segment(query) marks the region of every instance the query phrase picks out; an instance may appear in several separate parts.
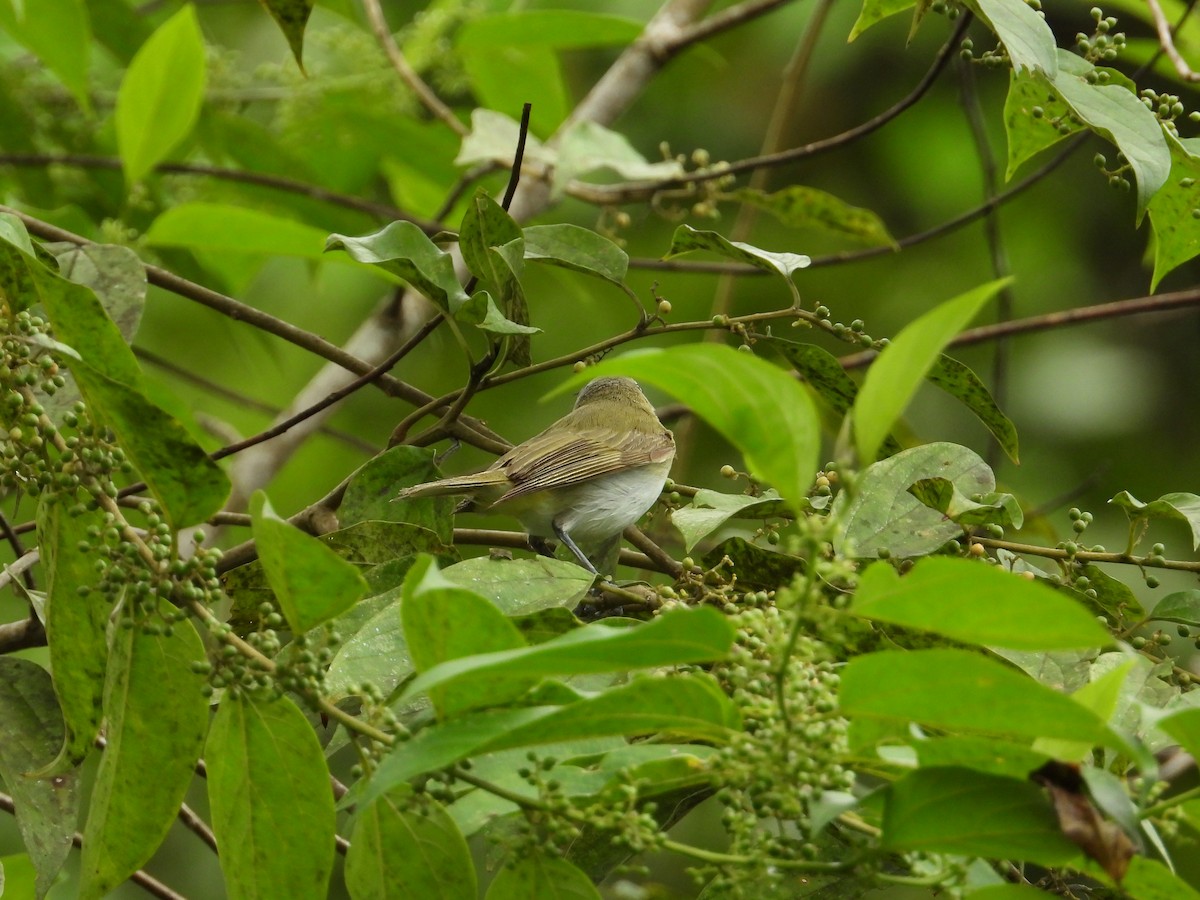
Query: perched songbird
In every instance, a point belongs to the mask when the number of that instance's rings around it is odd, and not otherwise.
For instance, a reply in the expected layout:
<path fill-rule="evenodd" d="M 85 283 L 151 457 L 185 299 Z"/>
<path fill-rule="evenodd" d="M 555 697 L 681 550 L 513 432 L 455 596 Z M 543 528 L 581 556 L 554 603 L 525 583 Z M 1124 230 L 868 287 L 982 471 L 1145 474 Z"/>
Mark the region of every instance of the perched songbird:
<path fill-rule="evenodd" d="M 558 538 L 574 553 L 581 565 L 597 575 L 593 561 L 607 555 L 624 529 L 638 520 L 653 504 L 662 490 L 675 453 L 674 436 L 660 422 L 636 381 L 625 377 L 604 377 L 593 380 L 580 392 L 572 411 L 537 435 L 506 453 L 484 471 L 405 488 L 395 500 L 465 493 L 470 499 L 458 507 L 492 510 L 517 517 L 532 538 Z"/>

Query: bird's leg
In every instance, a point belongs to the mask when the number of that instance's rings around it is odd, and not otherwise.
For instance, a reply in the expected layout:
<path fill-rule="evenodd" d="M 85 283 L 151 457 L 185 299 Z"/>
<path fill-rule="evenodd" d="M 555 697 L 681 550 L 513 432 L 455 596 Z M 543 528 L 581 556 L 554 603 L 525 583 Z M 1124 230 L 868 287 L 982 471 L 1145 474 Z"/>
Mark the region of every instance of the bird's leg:
<path fill-rule="evenodd" d="M 556 535 L 572 552 L 582 566 L 594 575 L 598 575 L 599 573 L 591 561 L 586 557 L 564 529 L 556 522 L 551 524 Z"/>

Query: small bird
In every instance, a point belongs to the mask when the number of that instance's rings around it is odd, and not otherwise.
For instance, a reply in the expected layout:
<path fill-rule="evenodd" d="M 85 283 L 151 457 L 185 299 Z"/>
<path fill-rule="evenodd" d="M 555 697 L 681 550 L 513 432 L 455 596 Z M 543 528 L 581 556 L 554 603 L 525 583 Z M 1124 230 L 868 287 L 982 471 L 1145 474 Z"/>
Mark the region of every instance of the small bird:
<path fill-rule="evenodd" d="M 458 509 L 487 509 L 511 515 L 520 521 L 532 539 L 557 538 L 570 549 L 584 569 L 599 574 L 592 560 L 605 558 L 624 529 L 638 520 L 659 497 L 676 452 L 673 434 L 662 425 L 636 381 L 625 377 L 600 377 L 582 388 L 572 411 L 540 433 L 512 449 L 481 472 L 443 479 L 403 489 L 394 500 L 457 494 L 470 495 Z"/>

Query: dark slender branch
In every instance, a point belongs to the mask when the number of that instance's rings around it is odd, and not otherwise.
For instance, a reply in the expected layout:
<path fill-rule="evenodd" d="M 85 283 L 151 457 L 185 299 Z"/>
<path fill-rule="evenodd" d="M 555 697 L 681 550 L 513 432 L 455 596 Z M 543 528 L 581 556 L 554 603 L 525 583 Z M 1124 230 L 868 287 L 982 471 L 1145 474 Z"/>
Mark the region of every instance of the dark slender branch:
<path fill-rule="evenodd" d="M 678 578 L 684 572 L 684 567 L 680 562 L 676 561 L 635 525 L 630 525 L 623 533 L 624 538 L 641 551 L 654 564 L 648 568 L 665 572 L 673 577 Z"/>
<path fill-rule="evenodd" d="M 501 204 L 505 211 L 509 210 L 519 182 L 525 151 L 528 134 L 532 103 L 526 102 L 523 106 L 519 129 L 518 140 L 507 186 Z"/>
<path fill-rule="evenodd" d="M 1110 319 L 1200 306 L 1200 288 L 1172 293 L 1125 300 L 1078 308 L 978 327 L 963 332 L 948 345 L 951 347 L 968 346 L 1013 336 Z M 877 355 L 874 350 L 840 357 L 844 369 L 859 368 L 868 364 Z"/>
<path fill-rule="evenodd" d="M 442 230 L 438 222 L 417 217 L 394 206 L 332 191 L 318 186 L 271 174 L 191 163 L 159 163 L 153 170 L 160 174 L 194 175 L 270 188 L 307 197 L 311 199 L 363 213 L 385 221 L 402 220 L 411 222 L 430 235 Z M 118 158 L 81 154 L 1 153 L 0 164 L 18 167 L 36 167 L 52 165 L 89 169 L 121 170 L 122 164 Z"/>
<path fill-rule="evenodd" d="M 16 559 L 20 559 L 26 551 L 19 537 L 5 513 L 0 512 L 0 531 L 13 550 Z M 21 576 L 28 590 L 33 591 L 37 589 L 35 580 L 31 569 L 28 568 L 22 571 Z"/>
<path fill-rule="evenodd" d="M 185 896 L 176 892 L 152 876 L 142 870 L 137 870 L 130 876 L 129 880 L 141 887 L 149 894 L 162 900 L 189 900 Z M 15 816 L 16 807 L 14 799 L 9 795 L 0 792 L 0 810 Z M 82 836 L 78 831 L 72 835 L 72 842 L 75 847 L 81 847 L 83 842 Z"/>
<path fill-rule="evenodd" d="M 32 613 L 29 618 L 16 622 L 0 623 L 0 655 L 17 651 L 46 645 L 46 632 L 41 622 Z"/>

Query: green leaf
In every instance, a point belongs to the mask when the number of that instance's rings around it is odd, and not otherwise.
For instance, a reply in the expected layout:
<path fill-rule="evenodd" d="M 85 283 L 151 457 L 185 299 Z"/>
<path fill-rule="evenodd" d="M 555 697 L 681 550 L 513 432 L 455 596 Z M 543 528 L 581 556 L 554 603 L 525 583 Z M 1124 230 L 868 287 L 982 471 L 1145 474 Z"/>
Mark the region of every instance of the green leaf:
<path fill-rule="evenodd" d="M 194 7 L 188 3 L 163 23 L 137 52 L 124 75 L 117 95 L 115 118 L 117 143 L 127 181 L 132 184 L 142 180 L 188 136 L 199 117 L 206 81 L 205 47 Z"/>
<path fill-rule="evenodd" d="M 504 682 L 563 675 L 627 671 L 633 669 L 707 662 L 724 658 L 732 645 L 733 631 L 728 619 L 713 608 L 702 607 L 669 611 L 648 622 L 626 628 L 595 623 L 542 644 L 448 660 L 421 673 L 407 688 L 407 696 L 436 687 L 475 682 L 492 684 L 492 690 L 500 690 Z"/>
<path fill-rule="evenodd" d="M 1185 262 L 1200 254 L 1200 217 L 1195 211 L 1200 205 L 1200 158 L 1200 143 L 1195 138 L 1182 140 L 1168 136 L 1168 145 L 1171 155 L 1171 170 L 1166 183 L 1150 200 L 1148 210 L 1154 233 L 1154 269 L 1151 286 L 1152 293 L 1164 276 Z"/>
<path fill-rule="evenodd" d="M 93 291 L 106 314 L 113 322 L 126 343 L 132 343 L 144 310 L 147 287 L 147 279 L 144 265 L 138 256 L 128 247 L 111 244 L 76 244 L 64 242 L 42 244 L 43 248 L 53 253 L 58 262 L 60 275 L 76 284 L 81 284 Z"/>
<path fill-rule="evenodd" d="M 599 277 L 622 286 L 628 269 L 628 255 L 613 241 L 591 230 L 566 223 L 526 227 L 523 232 L 525 259 L 563 267 Z"/>
<path fill-rule="evenodd" d="M 859 460 L 864 466 L 874 462 L 880 446 L 911 400 L 921 382 L 937 361 L 943 347 L 977 315 L 982 306 L 1008 284 L 1009 279 L 1002 279 L 975 288 L 930 310 L 902 329 L 870 366 L 853 408 L 854 429 Z"/>
<path fill-rule="evenodd" d="M 1200 549 L 1200 496 L 1190 493 L 1178 492 L 1166 494 L 1153 501 L 1146 503 L 1139 501 L 1127 491 L 1122 491 L 1108 502 L 1124 510 L 1131 522 L 1153 518 L 1166 519 L 1182 522 L 1190 529 L 1194 550 Z"/>
<path fill-rule="evenodd" d="M 450 660 L 477 659 L 484 655 L 526 648 L 526 642 L 515 625 L 495 606 L 484 597 L 459 587 L 448 586 L 432 565 L 410 571 L 400 611 L 405 636 L 416 670 L 422 674 Z M 536 678 L 502 678 L 496 677 L 431 686 L 426 691 L 442 719 L 470 709 L 512 701 L 534 685 Z"/>
<path fill-rule="evenodd" d="M 1058 74 L 1053 80 L 1053 85 L 1076 115 L 1095 132 L 1114 144 L 1126 159 L 1134 172 L 1137 183 L 1137 217 L 1139 222 L 1150 200 L 1168 178 L 1171 167 L 1171 155 L 1162 127 L 1154 113 L 1144 105 L 1134 92 L 1119 84 L 1090 84 L 1079 72 L 1060 67 Z"/>
<path fill-rule="evenodd" d="M 924 740 L 914 741 L 912 745 L 916 751 L 921 768 L 948 767 L 962 767 L 994 775 L 1023 779 L 1050 760 L 1047 754 L 1031 749 L 1028 745 L 969 735 L 951 735 Z"/>
<path fill-rule="evenodd" d="M 1136 855 L 1130 861 L 1128 869 L 1121 883 L 1121 887 L 1128 895 L 1136 900 L 1200 900 L 1200 893 L 1181 877 L 1169 869 L 1160 861 Z"/>
<path fill-rule="evenodd" d="M 366 803 L 412 777 L 444 768 L 468 757 L 506 749 L 619 735 L 640 735 L 665 732 L 707 741 L 726 742 L 741 722 L 736 708 L 711 677 L 699 674 L 670 677 L 643 677 L 563 706 L 522 707 L 480 711 L 424 728 L 382 760 L 357 802 Z"/>
<path fill-rule="evenodd" d="M 862 574 L 851 607 L 852 613 L 874 620 L 937 633 L 961 642 L 1029 650 L 1080 649 L 1111 645 L 1112 637 L 1085 608 L 1046 586 L 974 561 L 954 558 L 928 558 L 920 561 L 902 578 L 889 563 L 875 563 Z"/>
<path fill-rule="evenodd" d="M 520 335 L 528 335 L 540 333 L 542 329 L 515 322 L 505 317 L 487 291 L 479 290 L 461 307 L 455 317 L 458 321 L 464 321 L 481 329 L 495 334 Z"/>
<path fill-rule="evenodd" d="M 858 387 L 835 356 L 823 348 L 814 345 L 797 343 L 777 338 L 770 338 L 764 343 L 768 349 L 777 351 L 792 365 L 803 380 L 810 385 L 820 398 L 838 414 L 843 415 L 850 409 L 857 394 Z"/>
<path fill-rule="evenodd" d="M 1008 146 L 1006 180 L 1011 180 L 1020 166 L 1038 153 L 1084 128 L 1083 124 L 1075 117 L 1071 108 L 1047 78 L 1040 73 L 1018 73 L 1014 70 L 1010 75 L 1010 81 L 1004 109 L 1004 119 Z"/>
<path fill-rule="evenodd" d="M 1111 720 L 1116 712 L 1121 694 L 1130 673 L 1135 666 L 1132 659 L 1098 676 L 1092 675 L 1092 679 L 1070 695 L 1074 701 L 1091 710 L 1100 718 L 1106 721 Z M 1092 750 L 1091 745 L 1085 742 L 1067 741 L 1056 739 L 1041 738 L 1034 742 L 1034 748 L 1059 761 L 1082 762 L 1088 758 Z"/>
<path fill-rule="evenodd" d="M 14 898 L 35 896 L 36 873 L 35 868 L 28 854 L 12 854 L 0 857 L 0 891 L 5 891 Z"/>
<path fill-rule="evenodd" d="M 1087 590 L 1095 590 L 1095 597 L 1085 593 L 1083 586 L 1059 588 L 1065 592 L 1075 594 L 1076 598 L 1090 604 L 1099 612 L 1119 622 L 1131 617 L 1140 619 L 1144 614 L 1144 610 L 1133 591 L 1122 581 L 1110 575 L 1100 567 L 1090 563 L 1078 567 L 1077 575 L 1088 579 Z"/>
<path fill-rule="evenodd" d="M 90 588 L 96 581 L 94 555 L 80 550 L 81 542 L 90 541 L 87 528 L 104 526 L 104 514 L 98 510 L 75 517 L 70 516 L 64 502 L 47 492 L 39 501 L 37 515 L 39 546 L 48 581 L 46 619 L 47 640 L 54 685 L 65 722 L 65 737 L 59 757 L 36 774 L 40 777 L 59 775 L 73 768 L 87 756 L 99 731 L 107 655 L 106 626 L 111 610 L 108 600 L 96 593 L 81 597 L 79 588 Z"/>
<path fill-rule="evenodd" d="M 816 472 L 819 443 L 819 421 L 813 402 L 804 388 L 780 369 L 751 355 L 709 343 L 684 345 L 609 359 L 565 382 L 558 391 L 565 391 L 597 376 L 621 374 L 643 380 L 677 397 L 742 453 L 753 477 L 775 487 L 784 500 L 794 505 L 804 498 Z"/>
<path fill-rule="evenodd" d="M 544 137 L 553 133 L 570 112 L 570 104 L 557 54 L 551 48 L 537 45 L 515 45 L 502 43 L 466 44 L 458 43 L 456 49 L 478 106 L 501 110 L 520 111 L 525 102 L 531 102 L 530 130 Z M 514 142 L 509 151 L 510 160 L 515 146 Z"/>
<path fill-rule="evenodd" d="M 427 795 L 417 801 L 411 791 L 398 789 L 375 800 L 357 813 L 345 864 L 346 887 L 354 900 L 387 900 L 400 894 L 432 900 L 453 900 L 476 897 L 477 892 L 475 868 L 466 841 L 454 821 L 442 806 Z"/>
<path fill-rule="evenodd" d="M 565 900 L 600 900 L 601 894 L 586 873 L 562 857 L 534 852 L 507 861 L 494 878 L 486 894 L 486 900 L 540 900 L 545 897 Z"/>
<path fill-rule="evenodd" d="M 487 598 L 507 616 L 527 615 L 542 610 L 562 608 L 573 609 L 584 598 L 594 582 L 594 577 L 575 563 L 541 556 L 530 559 L 498 559 L 482 556 L 461 561 L 443 570 L 441 574 L 447 580 Z"/>
<path fill-rule="evenodd" d="M 459 246 L 468 269 L 483 283 L 484 287 L 498 296 L 502 294 L 507 283 L 513 279 L 514 274 L 503 260 L 488 254 L 489 249 L 522 239 L 522 230 L 506 211 L 483 188 L 479 187 L 471 199 L 459 229 Z"/>
<path fill-rule="evenodd" d="M 110 377 L 82 360 L 76 360 L 69 363 L 85 399 L 102 423 L 111 428 L 130 461 L 160 504 L 168 521 L 178 528 L 203 522 L 222 507 L 230 491 L 230 483 L 224 472 L 194 440 L 181 423 L 153 404 L 137 389 Z"/>
<path fill-rule="evenodd" d="M 968 448 L 945 442 L 934 442 L 903 451 L 869 466 L 860 474 L 854 497 L 841 515 L 843 534 L 839 542 L 842 553 L 860 558 L 877 557 L 881 549 L 891 556 L 904 558 L 925 555 L 962 533 L 962 528 L 921 502 L 908 491 L 909 486 L 923 479 L 942 478 L 949 480 L 966 496 L 987 493 L 995 489 L 994 475 L 985 462 Z"/>
<path fill-rule="evenodd" d="M 1166 621 L 1191 627 L 1200 627 L 1200 589 L 1192 589 L 1172 593 L 1164 597 L 1154 606 L 1150 617 L 1157 621 Z"/>
<path fill-rule="evenodd" d="M 1026 779 L 1014 779 L 954 767 L 916 770 L 888 787 L 883 820 L 882 848 L 892 852 L 916 852 L 1017 859 L 1058 867 L 1077 857 L 1080 851 L 1062 833 L 1052 809 L 1041 788 Z"/>
<path fill-rule="evenodd" d="M 595 121 L 585 119 L 576 122 L 559 137 L 557 165 L 553 174 L 552 192 L 561 192 L 571 180 L 601 171 L 611 171 L 628 180 L 666 180 L 683 174 L 683 166 L 674 159 L 650 163 L 633 146 L 624 135 L 606 128 Z"/>
<path fill-rule="evenodd" d="M 520 125 L 517 120 L 494 110 L 478 108 L 471 112 L 471 131 L 464 139 L 454 163 L 459 166 L 468 166 L 479 163 L 494 162 L 511 165 L 520 137 Z M 545 147 L 533 134 L 527 136 L 525 148 L 525 159 L 550 165 L 556 162 L 557 156 L 555 152 Z"/>
<path fill-rule="evenodd" d="M 87 4 L 82 0 L 57 0 L 47 3 L 38 3 L 31 9 L 22 11 L 21 0 L 0 3 L 0 27 L 35 55 L 43 65 L 57 76 L 84 110 L 91 110 L 89 74 L 92 40 Z"/>
<path fill-rule="evenodd" d="M 693 498 L 690 506 L 672 510 L 671 521 L 684 537 L 685 551 L 689 552 L 702 540 L 723 526 L 734 517 L 749 518 L 756 512 L 761 519 L 781 512 L 779 496 L 773 491 L 768 491 L 762 496 L 735 495 L 700 489 Z"/>
<path fill-rule="evenodd" d="M 73 771 L 50 779 L 29 777 L 30 772 L 52 761 L 64 741 L 64 724 L 49 673 L 34 662 L 16 657 L 0 657 L 0 776 L 14 801 L 16 821 L 25 847 L 37 871 L 37 898 L 45 897 L 70 852 L 78 810 L 78 771 Z"/>
<path fill-rule="evenodd" d="M 297 257 L 314 260 L 327 259 L 337 261 L 344 258 L 324 256 L 327 232 L 295 220 L 236 205 L 199 201 L 172 206 L 161 213 L 146 232 L 145 239 L 151 246 L 176 247 L 230 253 Z"/>
<path fill-rule="evenodd" d="M 780 585 L 792 583 L 796 577 L 806 572 L 806 561 L 802 558 L 750 542 L 741 537 L 732 537 L 722 542 L 707 552 L 701 561 L 705 568 L 719 567 L 727 557 L 731 570 L 738 573 L 738 586 L 744 590 L 773 591 Z"/>
<path fill-rule="evenodd" d="M 305 28 L 314 4 L 314 0 L 262 0 L 265 7 L 280 28 L 300 69 L 304 70 L 302 58 Z"/>
<path fill-rule="evenodd" d="M 293 631 L 300 634 L 345 612 L 366 593 L 367 585 L 355 566 L 345 561 L 318 539 L 301 531 L 275 514 L 264 492 L 257 490 L 251 500 L 252 530 L 264 571 L 279 602 L 282 611 Z"/>
<path fill-rule="evenodd" d="M 772 193 L 746 187 L 732 194 L 738 200 L 769 213 L 785 225 L 792 228 L 809 228 L 843 237 L 848 237 L 868 245 L 898 247 L 881 218 L 871 210 L 855 207 L 829 193 L 808 186 L 794 185 Z"/>
<path fill-rule="evenodd" d="M 926 376 L 928 381 L 962 402 L 989 430 L 1012 461 L 1019 464 L 1017 431 L 1014 424 L 1000 409 L 985 385 L 971 369 L 957 360 L 942 353 Z"/>
<path fill-rule="evenodd" d="M 956 524 L 972 526 L 995 524 L 1005 527 L 1020 528 L 1023 523 L 1023 512 L 1014 496 L 1007 493 L 978 494 L 970 498 L 960 492 L 949 479 L 939 477 L 920 480 L 909 486 L 908 491 L 925 505 L 940 512 Z"/>
<path fill-rule="evenodd" d="M 635 19 L 578 10 L 555 10 L 543 9 L 483 15 L 464 24 L 459 33 L 458 46 L 486 50 L 498 45 L 518 46 L 529 45 L 559 48 L 579 48 L 629 44 L 640 35 L 644 25 Z"/>
<path fill-rule="evenodd" d="M 1114 739 L 1103 721 L 1093 712 L 1023 674 L 978 653 L 948 648 L 913 651 L 894 651 L 871 653 L 851 659 L 842 673 L 839 701 L 843 714 L 908 723 L 913 721 L 932 727 L 1025 738 L 1052 737 L 1110 744 Z"/>
<path fill-rule="evenodd" d="M 332 549 L 340 558 L 361 566 L 377 566 L 390 563 L 399 558 L 421 552 L 453 556 L 455 552 L 452 546 L 444 543 L 430 529 L 404 522 L 364 521 L 322 536 L 318 539 Z"/>
<path fill-rule="evenodd" d="M 670 248 L 663 258 L 668 259 L 699 250 L 709 251 L 781 276 L 790 281 L 791 275 L 797 270 L 808 267 L 811 263 L 811 258 L 805 255 L 782 252 L 769 252 L 746 243 L 728 240 L 716 232 L 697 230 L 687 225 L 680 225 L 675 231 Z"/>
<path fill-rule="evenodd" d="M 1057 45 L 1053 33 L 1043 17 L 1021 0 L 973 0 L 983 18 L 1000 39 L 1009 55 L 1015 72 L 1030 71 L 1040 71 L 1053 78 L 1058 71 L 1057 58 Z"/>
<path fill-rule="evenodd" d="M 453 509 L 454 501 L 445 497 L 393 501 L 401 488 L 436 480 L 439 476 L 432 451 L 399 444 L 372 458 L 355 472 L 346 488 L 338 513 L 338 520 L 343 528 L 369 520 L 403 522 L 423 527 L 436 534 L 444 545 L 452 542 Z"/>
<path fill-rule="evenodd" d="M 191 668 L 206 658 L 201 640 L 190 620 L 172 623 L 169 634 L 146 634 L 137 626 L 116 628 L 104 691 L 107 745 L 102 755 L 84 831 L 79 896 L 85 900 L 103 897 L 124 881 L 156 852 L 174 821 L 194 774 L 193 770 L 203 748 L 208 722 L 208 702 L 200 692 L 205 680 Z"/>
<path fill-rule="evenodd" d="M 325 251 L 342 249 L 357 261 L 378 266 L 402 278 L 437 305 L 442 311 L 453 313 L 468 299 L 456 275 L 451 257 L 432 243 L 419 227 L 408 221 L 396 221 L 377 232 L 360 237 L 331 234 L 326 241 Z"/>
<path fill-rule="evenodd" d="M 863 0 L 862 8 L 858 17 L 852 28 L 848 40 L 852 41 L 873 25 L 893 15 L 911 8 L 916 4 L 916 0 Z"/>
<path fill-rule="evenodd" d="M 388 695 L 413 671 L 412 660 L 404 634 L 400 612 L 400 590 L 397 588 L 360 602 L 347 616 L 337 619 L 337 625 L 344 638 L 326 672 L 324 688 L 330 698 L 336 701 L 355 691 L 365 682 L 370 682 Z M 366 619 L 347 631 L 343 620 L 361 611 L 373 611 Z"/>
<path fill-rule="evenodd" d="M 329 774 L 319 742 L 303 713 L 286 696 L 263 701 L 240 695 L 226 694 L 214 719 L 205 754 L 208 771 L 208 795 L 226 889 L 231 900 L 274 897 L 325 899 L 334 862 L 335 814 Z"/>

